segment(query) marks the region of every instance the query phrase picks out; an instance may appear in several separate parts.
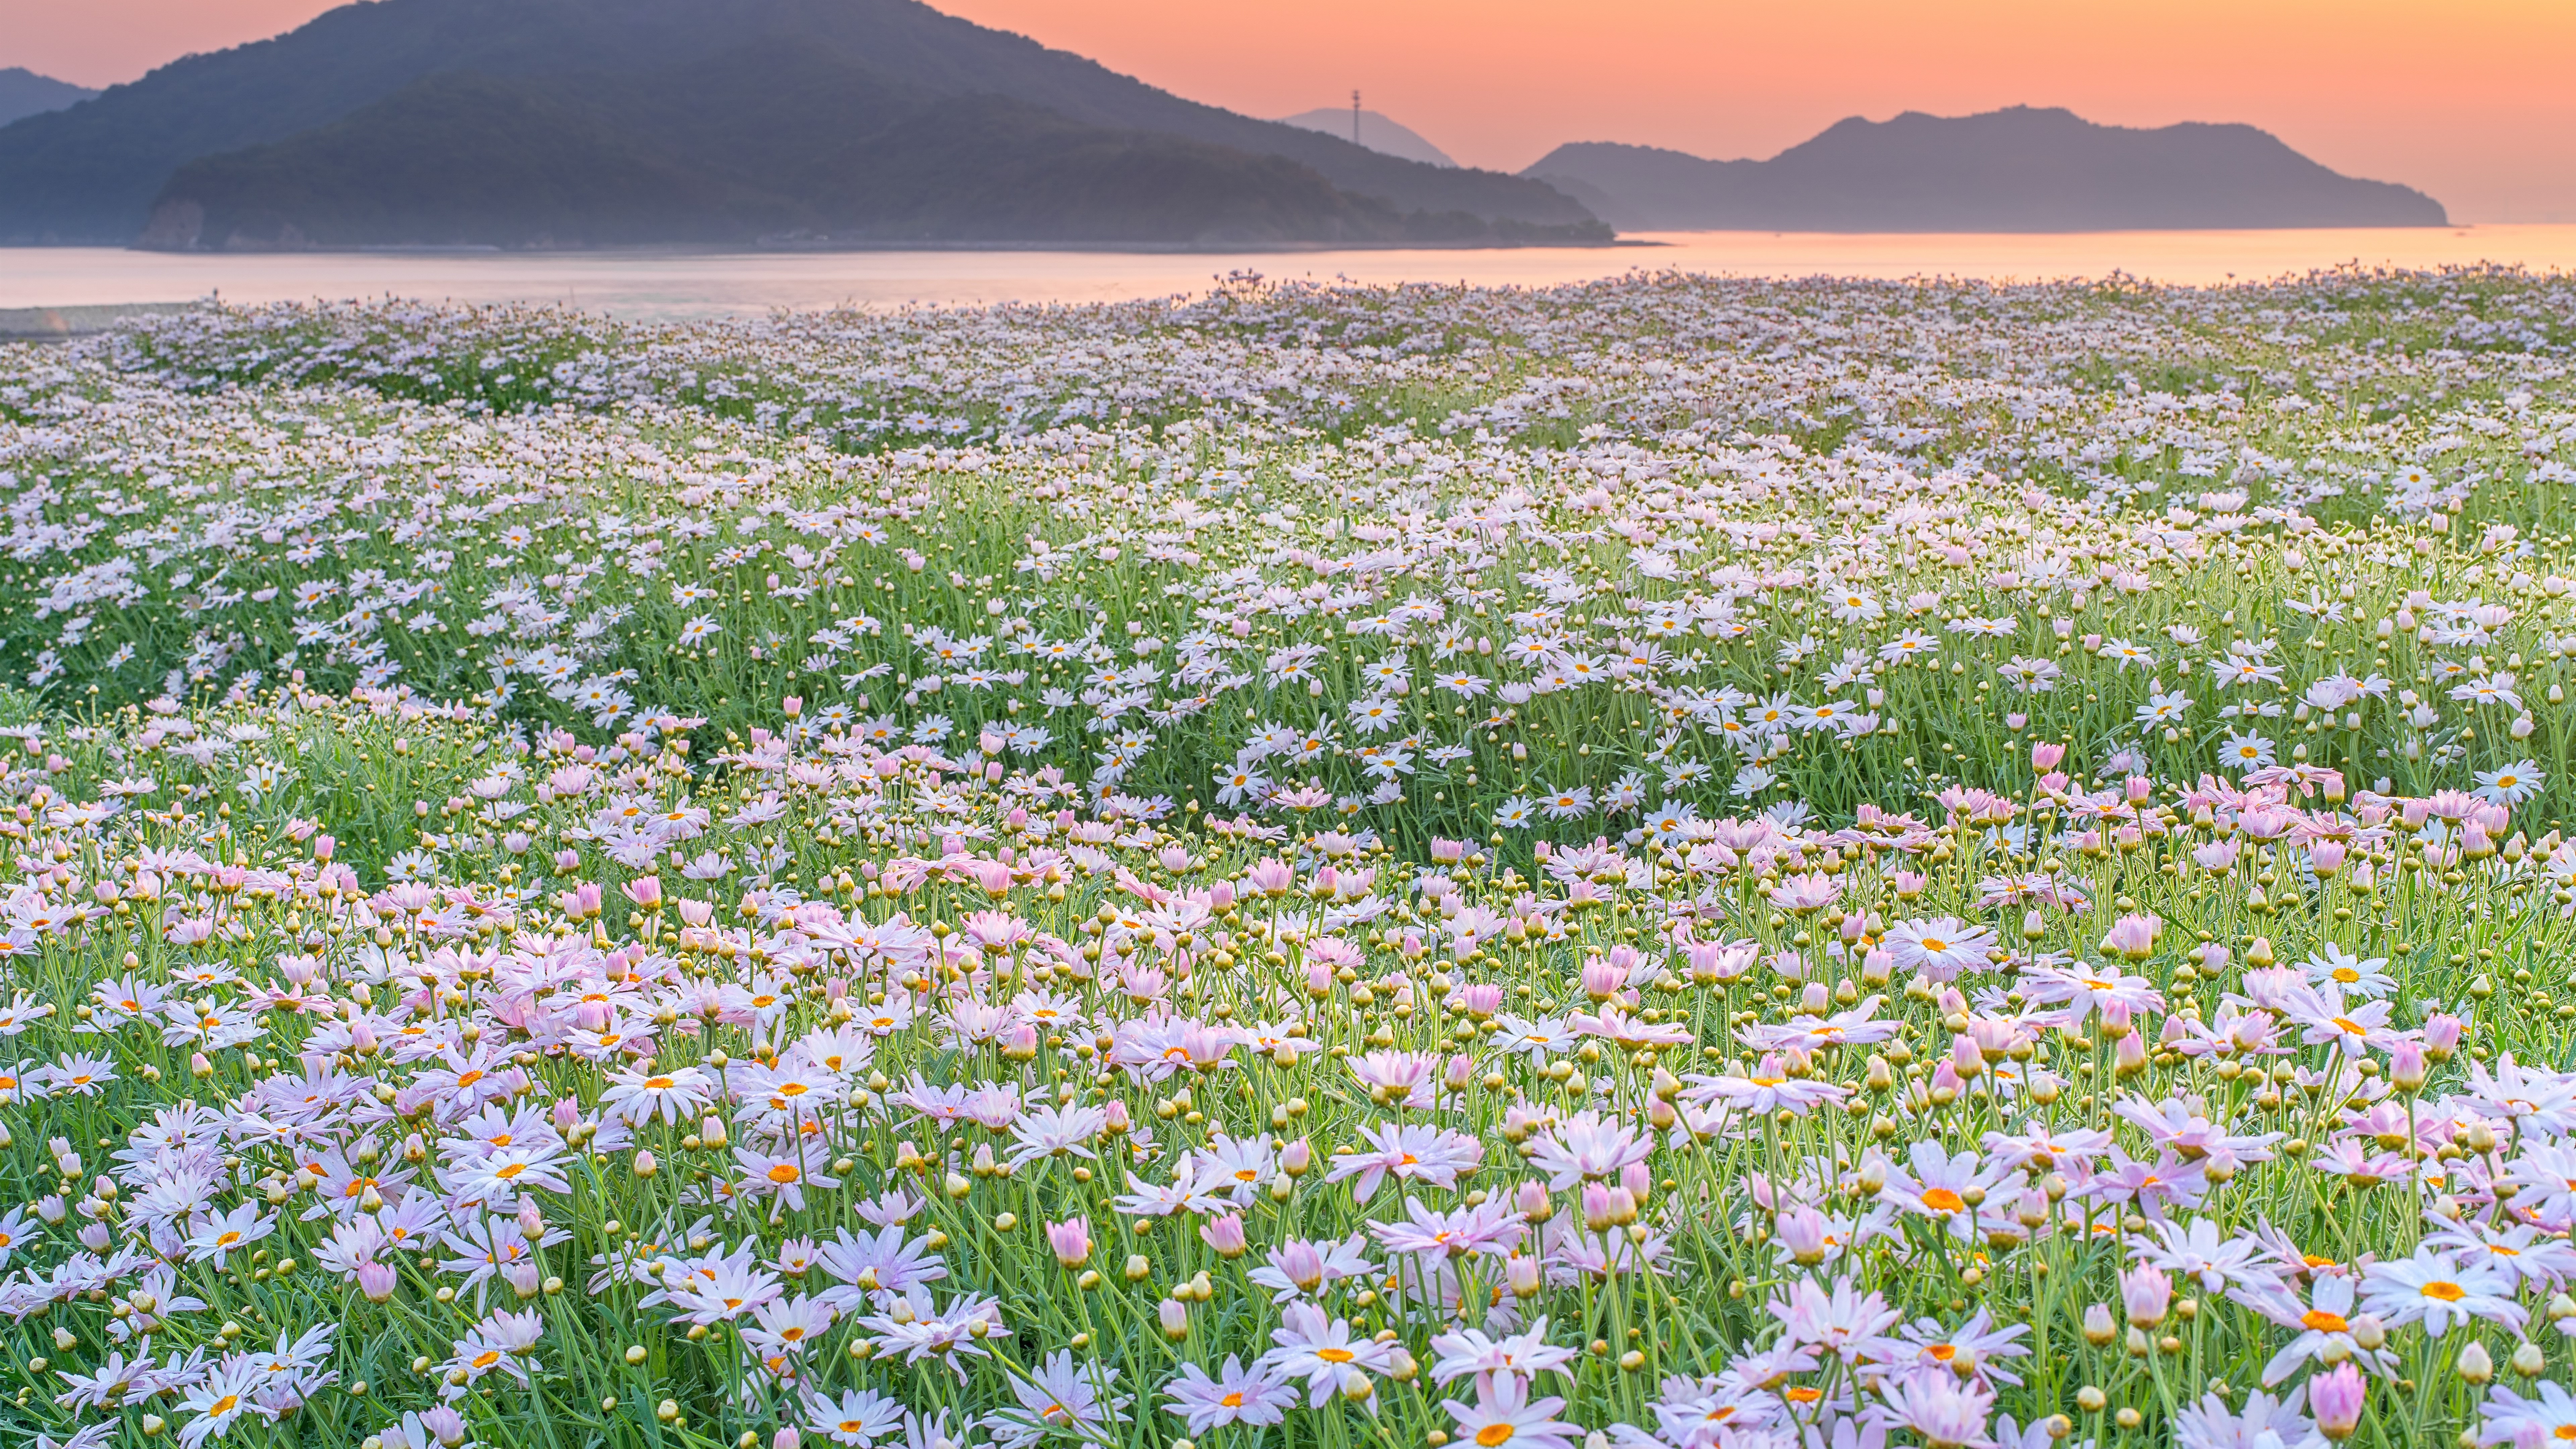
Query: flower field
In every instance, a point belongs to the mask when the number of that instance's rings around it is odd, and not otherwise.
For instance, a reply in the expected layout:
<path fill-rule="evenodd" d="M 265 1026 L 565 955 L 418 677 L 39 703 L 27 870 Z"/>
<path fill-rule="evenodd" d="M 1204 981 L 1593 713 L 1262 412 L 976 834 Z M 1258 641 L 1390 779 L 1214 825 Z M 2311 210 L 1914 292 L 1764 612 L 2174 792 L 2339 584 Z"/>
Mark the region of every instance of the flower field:
<path fill-rule="evenodd" d="M 1239 276 L 1195 303 L 795 316 L 678 328 L 403 304 L 184 313 L 74 346 L 0 348 L 0 1444 L 941 1449 L 1874 1449 L 1878 1446 L 2545 1444 L 2576 1434 L 2576 789 L 2565 695 L 2576 660 L 2576 281 L 2478 272 L 2332 275 L 2221 290 L 1632 278 L 1547 292 L 1279 287 Z"/>

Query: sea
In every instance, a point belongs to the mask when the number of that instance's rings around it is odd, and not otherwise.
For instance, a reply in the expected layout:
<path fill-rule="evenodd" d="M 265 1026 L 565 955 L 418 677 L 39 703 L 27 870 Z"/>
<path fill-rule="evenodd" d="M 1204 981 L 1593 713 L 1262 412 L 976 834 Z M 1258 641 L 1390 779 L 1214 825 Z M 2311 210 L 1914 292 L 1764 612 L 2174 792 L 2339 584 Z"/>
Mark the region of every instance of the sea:
<path fill-rule="evenodd" d="M 2120 276 L 2160 284 L 2204 286 L 2295 277 L 2336 267 L 2434 269 L 2494 263 L 2576 275 L 2576 223 L 2385 229 L 2218 230 L 2047 234 L 1813 234 L 1739 232 L 1645 233 L 1611 247 L 1471 250 L 1071 251 L 984 249 L 770 252 L 405 250 L 299 254 L 172 254 L 108 248 L 0 248 L 0 310 L 220 301 L 233 304 L 378 298 L 557 305 L 647 322 L 825 309 L 1080 303 L 1201 295 L 1231 276 L 1373 284 L 1408 283 L 1539 288 L 1665 270 L 1731 277 L 1967 278 L 2009 283 Z"/>

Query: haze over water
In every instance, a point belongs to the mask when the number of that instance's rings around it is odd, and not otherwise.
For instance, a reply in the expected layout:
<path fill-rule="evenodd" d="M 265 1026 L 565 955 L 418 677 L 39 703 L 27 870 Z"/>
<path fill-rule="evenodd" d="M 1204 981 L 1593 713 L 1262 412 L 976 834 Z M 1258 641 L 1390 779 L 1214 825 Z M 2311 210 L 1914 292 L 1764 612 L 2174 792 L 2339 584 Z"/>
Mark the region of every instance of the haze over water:
<path fill-rule="evenodd" d="M 185 301 L 216 295 L 231 303 L 394 296 L 473 303 L 565 304 L 637 320 L 671 320 L 853 306 L 1079 303 L 1204 293 L 1214 280 L 1239 269 L 1282 280 L 1456 283 L 1542 287 L 1657 269 L 1741 276 L 1969 277 L 2018 282 L 2115 274 L 2186 286 L 2272 278 L 2347 264 L 2427 268 L 2494 262 L 2576 273 L 2576 224 L 2406 229 L 2349 229 L 2043 234 L 1846 234 L 1674 233 L 1639 237 L 1665 245 L 1592 249 L 1430 250 L 1186 253 L 970 250 L 727 254 L 627 252 L 489 253 L 168 254 L 105 248 L 0 249 L 0 308 Z"/>

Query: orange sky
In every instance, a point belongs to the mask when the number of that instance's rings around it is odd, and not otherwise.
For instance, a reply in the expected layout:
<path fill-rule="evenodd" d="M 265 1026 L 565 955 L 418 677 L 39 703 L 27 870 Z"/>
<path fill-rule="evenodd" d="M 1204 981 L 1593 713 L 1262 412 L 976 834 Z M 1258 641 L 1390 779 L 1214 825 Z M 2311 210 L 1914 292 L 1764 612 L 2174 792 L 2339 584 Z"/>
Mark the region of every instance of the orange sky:
<path fill-rule="evenodd" d="M 2424 188 L 2462 220 L 2576 222 L 2576 0 L 1803 0 L 1026 0 L 943 0 L 941 8 L 1040 39 L 1193 98 L 1264 116 L 1345 103 L 1350 89 L 1468 163 L 1517 170 L 1562 140 L 1603 139 L 1662 145 L 1713 156 L 1768 155 L 1850 113 L 1882 118 L 1905 108 L 1955 114 L 2019 102 L 2064 105 L 2094 120 L 2138 126 L 2201 119 L 2252 121 L 2337 170 Z M 323 0 L 0 0 L 0 66 L 18 64 L 92 85 L 123 80 L 181 54 L 263 37 L 331 7 Z"/>

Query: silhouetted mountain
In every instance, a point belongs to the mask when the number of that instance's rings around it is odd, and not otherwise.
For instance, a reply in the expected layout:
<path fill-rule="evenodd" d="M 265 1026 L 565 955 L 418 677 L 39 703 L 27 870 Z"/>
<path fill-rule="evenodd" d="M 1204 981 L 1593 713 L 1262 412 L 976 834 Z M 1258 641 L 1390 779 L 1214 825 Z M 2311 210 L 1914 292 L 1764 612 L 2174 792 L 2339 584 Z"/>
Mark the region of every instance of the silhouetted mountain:
<path fill-rule="evenodd" d="M 1496 225 L 1465 217 L 1409 217 L 1339 190 L 1302 164 L 1166 135 L 1083 126 L 1031 105 L 986 95 L 936 98 L 866 122 L 802 155 L 754 165 L 763 148 L 687 132 L 704 76 L 683 72 L 670 86 L 620 94 L 628 106 L 564 97 L 526 82 L 467 75 L 434 76 L 338 122 L 277 144 L 192 161 L 174 177 L 144 244 L 165 247 L 337 247 L 408 243 L 554 247 L 650 243 L 973 241 L 1238 244 L 1301 241 L 1493 240 Z M 885 98 L 877 93 L 843 109 L 866 113 Z M 814 110 L 784 101 L 805 122 Z"/>
<path fill-rule="evenodd" d="M 1356 141 L 1360 145 L 1380 153 L 1442 167 L 1453 167 L 1458 163 L 1424 137 L 1378 112 L 1366 109 L 1359 113 L 1356 137 L 1352 110 L 1326 107 L 1282 118 L 1280 123 Z"/>
<path fill-rule="evenodd" d="M 22 67 L 0 68 L 0 127 L 23 117 L 62 109 L 95 96 L 98 92 L 35 73 Z"/>
<path fill-rule="evenodd" d="M 124 242 L 151 226 L 155 240 L 205 246 L 341 238 L 328 244 L 454 240 L 747 240 L 783 229 L 850 237 L 1065 240 L 1603 239 L 1609 234 L 1569 197 L 1527 178 L 1405 162 L 1334 137 L 1189 102 L 1074 56 L 904 0 L 383 0 L 341 7 L 277 39 L 176 62 L 76 109 L 0 127 L 0 240 Z M 1153 223 L 1118 219 L 1082 182 L 1108 186 Z M 899 135 L 928 148 L 920 172 L 892 150 Z M 507 113 L 507 122 L 474 114 L 479 103 Z M 1015 137 L 1038 151 L 1011 156 Z"/>
<path fill-rule="evenodd" d="M 1669 150 L 1609 143 L 1561 145 L 1522 174 L 1550 181 L 1620 228 L 1809 231 L 2082 231 L 2148 229 L 2443 225 L 2448 219 L 2438 201 L 2405 186 L 2345 177 L 2301 155 L 2268 133 L 2249 125 L 2185 123 L 2150 130 L 2101 126 L 2061 109 L 2012 108 L 1957 119 L 1907 112 L 1881 124 L 1851 117 L 1768 160 L 1712 161 Z"/>

